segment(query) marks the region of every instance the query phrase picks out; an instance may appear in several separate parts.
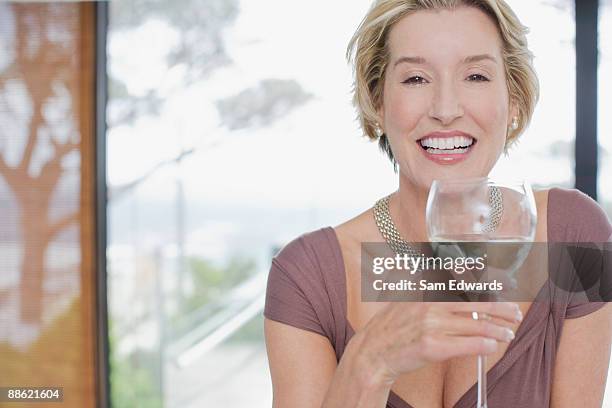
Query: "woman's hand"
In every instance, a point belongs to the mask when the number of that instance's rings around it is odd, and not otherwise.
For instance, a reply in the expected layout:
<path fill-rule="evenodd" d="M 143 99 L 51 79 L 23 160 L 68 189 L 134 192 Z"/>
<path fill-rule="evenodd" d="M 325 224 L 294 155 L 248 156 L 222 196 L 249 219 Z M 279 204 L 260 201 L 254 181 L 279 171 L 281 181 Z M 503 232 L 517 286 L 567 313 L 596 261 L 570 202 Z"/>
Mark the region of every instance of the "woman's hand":
<path fill-rule="evenodd" d="M 498 342 L 509 342 L 515 337 L 510 327 L 523 319 L 518 305 L 506 302 L 492 303 L 468 302 L 446 303 L 447 302 L 425 303 L 392 302 L 374 316 L 363 329 L 358 332 L 349 344 L 355 355 L 357 365 L 367 378 L 362 379 L 371 384 L 385 384 L 390 386 L 400 374 L 413 371 L 429 363 L 440 362 L 455 357 L 493 353 L 497 351 Z M 473 320 L 472 312 L 478 312 L 479 316 L 488 316 L 487 319 Z"/>

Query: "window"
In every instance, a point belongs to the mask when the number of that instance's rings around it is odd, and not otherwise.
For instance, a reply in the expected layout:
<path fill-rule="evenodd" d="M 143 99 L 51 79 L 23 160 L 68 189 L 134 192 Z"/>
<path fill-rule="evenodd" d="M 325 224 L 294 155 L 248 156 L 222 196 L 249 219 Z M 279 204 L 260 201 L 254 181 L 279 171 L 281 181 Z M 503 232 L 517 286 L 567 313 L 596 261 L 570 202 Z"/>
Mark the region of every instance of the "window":
<path fill-rule="evenodd" d="M 396 189 L 396 178 L 389 163 L 375 145 L 361 138 L 350 99 L 351 71 L 344 58 L 345 46 L 370 5 L 370 0 L 296 2 L 216 0 L 151 1 L 145 2 L 110 2 L 109 63 L 110 84 L 108 149 L 109 203 L 109 300 L 111 328 L 113 406 L 121 407 L 140 405 L 170 407 L 271 405 L 271 390 L 261 324 L 265 283 L 272 254 L 289 240 L 306 231 L 341 222 L 370 207 L 379 198 Z M 574 100 L 575 70 L 573 2 L 518 0 L 509 1 L 525 24 L 533 28 L 529 37 L 543 93 L 532 124 L 520 143 L 495 169 L 496 174 L 532 178 L 526 169 L 550 169 L 532 180 L 537 186 L 573 186 Z M 545 19 L 551 22 L 544 27 L 538 23 Z"/>
<path fill-rule="evenodd" d="M 344 59 L 344 48 L 370 2 L 335 3 L 206 1 L 156 2 L 144 10 L 133 2 L 110 2 L 109 55 L 110 90 L 108 147 L 109 203 L 109 300 L 113 357 L 111 388 L 115 406 L 130 406 L 136 397 L 146 395 L 147 406 L 218 406 L 271 405 L 271 389 L 263 340 L 261 312 L 271 254 L 290 239 L 306 231 L 336 223 L 372 205 L 375 200 L 395 187 L 392 167 L 374 145 L 360 138 L 349 96 L 350 70 Z M 316 19 L 321 27 L 313 31 L 310 24 Z M 362 180 L 379 180 L 364 188 Z"/>
<path fill-rule="evenodd" d="M 598 187 L 599 201 L 607 212 L 608 216 L 612 218 L 612 171 L 612 118 L 609 113 L 612 108 L 612 80 L 609 74 L 612 70 L 612 2 L 608 0 L 600 0 L 599 41 L 600 41 L 599 48 L 600 52 L 599 56 L 598 95 L 598 131 L 599 153 L 599 176 Z"/>
<path fill-rule="evenodd" d="M 540 83 L 540 99 L 536 107 L 531 124 L 517 145 L 510 150 L 508 157 L 502 157 L 493 172 L 495 176 L 523 178 L 531 182 L 534 188 L 549 188 L 553 186 L 572 188 L 574 184 L 575 97 L 575 54 L 574 41 L 575 37 L 574 6 L 572 1 L 549 1 L 511 0 L 507 1 L 521 20 L 530 30 L 528 38 L 530 48 L 535 55 L 534 64 Z"/>

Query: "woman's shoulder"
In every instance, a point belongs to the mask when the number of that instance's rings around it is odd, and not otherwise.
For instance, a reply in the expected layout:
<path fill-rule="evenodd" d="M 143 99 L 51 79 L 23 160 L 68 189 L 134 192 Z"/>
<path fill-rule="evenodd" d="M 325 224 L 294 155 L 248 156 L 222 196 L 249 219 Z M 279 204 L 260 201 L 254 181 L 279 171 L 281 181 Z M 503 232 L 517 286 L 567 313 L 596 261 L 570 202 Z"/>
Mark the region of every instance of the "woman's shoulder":
<path fill-rule="evenodd" d="M 381 238 L 375 222 L 372 208 L 370 208 L 347 220 L 333 228 L 344 254 L 350 252 L 355 248 L 360 248 L 361 243 L 366 242 L 378 242 Z"/>
<path fill-rule="evenodd" d="M 325 227 L 304 233 L 289 241 L 273 258 L 268 277 L 264 314 L 267 318 L 328 337 L 333 345 L 338 336 L 336 327 L 337 317 L 342 315 L 342 286 L 343 282 L 342 265 L 338 247 L 332 227 Z"/>
<path fill-rule="evenodd" d="M 360 242 L 367 241 L 363 231 L 368 229 L 368 222 L 372 222 L 373 217 L 370 209 L 366 211 L 336 226 L 328 226 L 303 233 L 289 241 L 272 259 L 272 265 L 269 279 L 288 279 L 298 286 L 324 291 L 342 292 L 345 278 L 345 259 L 351 259 L 360 252 Z"/>
<path fill-rule="evenodd" d="M 336 246 L 334 242 L 334 232 L 332 227 L 327 226 L 318 229 L 305 232 L 287 242 L 277 253 L 272 259 L 272 264 L 277 264 L 286 269 L 291 265 L 303 267 L 311 266 L 312 267 L 316 266 L 317 259 L 324 258 L 333 258 L 335 256 Z"/>
<path fill-rule="evenodd" d="M 582 241 L 599 242 L 607 241 L 612 234 L 612 226 L 608 217 L 600 205 L 590 197 L 577 189 L 560 188 L 556 187 L 547 191 L 548 201 L 547 211 L 548 225 L 548 235 L 555 241 L 567 241 L 578 242 Z"/>

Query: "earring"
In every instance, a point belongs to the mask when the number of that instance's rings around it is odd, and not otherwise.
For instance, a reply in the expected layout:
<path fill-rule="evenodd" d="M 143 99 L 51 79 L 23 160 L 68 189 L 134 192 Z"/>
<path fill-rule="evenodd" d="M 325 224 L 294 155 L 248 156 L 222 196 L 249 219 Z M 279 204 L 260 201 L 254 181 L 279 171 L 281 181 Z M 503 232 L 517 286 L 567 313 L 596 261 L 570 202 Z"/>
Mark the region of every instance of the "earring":
<path fill-rule="evenodd" d="M 518 117 L 514 116 L 516 117 L 513 117 L 510 128 L 513 130 L 517 130 L 519 126 L 518 119 Z"/>
<path fill-rule="evenodd" d="M 382 137 L 384 133 L 383 131 L 378 123 L 376 123 L 375 126 L 375 132 L 378 138 Z"/>

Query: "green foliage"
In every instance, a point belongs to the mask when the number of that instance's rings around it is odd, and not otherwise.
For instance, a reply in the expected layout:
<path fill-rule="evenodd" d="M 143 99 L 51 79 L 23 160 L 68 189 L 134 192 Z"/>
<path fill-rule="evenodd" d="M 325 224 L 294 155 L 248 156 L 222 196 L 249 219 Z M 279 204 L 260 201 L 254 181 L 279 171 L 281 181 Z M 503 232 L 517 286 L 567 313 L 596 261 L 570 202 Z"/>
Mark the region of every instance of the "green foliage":
<path fill-rule="evenodd" d="M 231 62 L 224 45 L 223 31 L 234 23 L 239 12 L 238 0 L 181 0 L 177 1 L 157 0 L 120 0 L 110 2 L 110 32 L 115 33 L 125 30 L 137 29 L 148 22 L 157 20 L 165 23 L 179 35 L 178 43 L 164 57 L 169 70 L 180 65 L 186 69 L 182 82 L 183 88 L 206 77 L 213 71 Z M 143 95 L 130 94 L 127 86 L 123 82 L 127 78 L 118 78 L 111 75 L 109 79 L 109 92 L 112 102 L 121 109 L 109 117 L 111 125 L 132 124 L 137 117 L 149 115 L 153 116 L 158 115 L 167 96 L 162 94 L 157 88 L 150 89 Z"/>
<path fill-rule="evenodd" d="M 250 278 L 256 272 L 256 265 L 253 260 L 241 257 L 231 258 L 225 266 L 218 266 L 206 259 L 193 257 L 188 259 L 188 271 L 193 290 L 179 303 L 180 307 L 167 319 L 170 338 L 179 338 L 219 312 L 224 308 L 224 298 L 230 291 Z"/>
<path fill-rule="evenodd" d="M 160 408 L 164 405 L 160 387 L 160 354 L 156 352 L 137 351 L 126 357 L 120 357 L 117 352 L 117 338 L 111 321 L 109 329 L 110 333 L 109 337 L 111 360 L 111 370 L 110 375 L 112 408 Z M 218 300 L 231 289 L 250 277 L 255 271 L 255 262 L 248 258 L 234 257 L 224 266 L 217 266 L 207 260 L 200 258 L 190 258 L 188 262 L 190 274 L 194 289 L 193 293 L 184 301 L 183 309 L 169 322 L 175 325 L 188 313 L 211 304 Z M 263 325 L 261 319 L 254 319 L 232 337 L 231 341 L 260 341 L 262 337 L 262 329 Z"/>
<path fill-rule="evenodd" d="M 263 329 L 264 319 L 263 314 L 259 314 L 245 325 L 227 340 L 227 344 L 236 343 L 263 343 L 264 337 L 264 333 Z"/>
<path fill-rule="evenodd" d="M 257 86 L 246 89 L 237 94 L 221 100 L 217 101 L 216 105 L 224 124 L 231 130 L 236 130 L 261 126 L 266 126 L 281 118 L 286 117 L 289 112 L 311 99 L 313 95 L 303 90 L 299 83 L 294 80 L 270 79 L 264 79 Z"/>
<path fill-rule="evenodd" d="M 239 13 L 238 0 L 182 0 L 178 1 L 158 0 L 132 0 L 128 1 L 114 1 L 110 3 L 111 25 L 112 30 L 133 29 L 153 20 L 162 21 L 176 30 L 180 37 L 177 46 L 167 55 L 166 60 L 169 67 L 184 63 L 190 74 L 188 79 L 195 80 L 201 78 L 229 61 L 223 36 L 223 30 L 233 25 Z"/>
<path fill-rule="evenodd" d="M 152 366 L 159 366 L 159 354 L 136 352 L 127 357 L 122 358 L 118 354 L 116 349 L 117 341 L 111 322 L 109 329 L 110 359 L 110 376 L 111 404 L 113 408 L 161 408 L 163 405 L 161 391 L 160 387 L 156 386 L 156 378 L 159 378 L 159 370 Z"/>
<path fill-rule="evenodd" d="M 191 278 L 194 286 L 194 290 L 191 296 L 186 299 L 183 312 L 189 312 L 197 309 L 205 305 L 218 300 L 232 288 L 243 282 L 248 278 L 253 275 L 256 266 L 254 260 L 238 257 L 230 259 L 229 263 L 224 267 L 215 266 L 211 262 L 201 258 L 193 258 L 189 259 Z"/>

